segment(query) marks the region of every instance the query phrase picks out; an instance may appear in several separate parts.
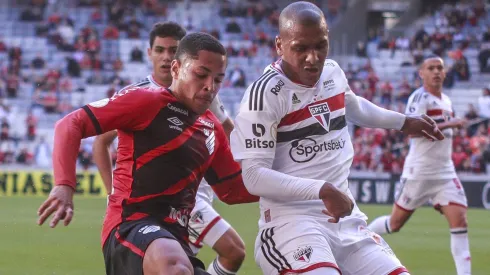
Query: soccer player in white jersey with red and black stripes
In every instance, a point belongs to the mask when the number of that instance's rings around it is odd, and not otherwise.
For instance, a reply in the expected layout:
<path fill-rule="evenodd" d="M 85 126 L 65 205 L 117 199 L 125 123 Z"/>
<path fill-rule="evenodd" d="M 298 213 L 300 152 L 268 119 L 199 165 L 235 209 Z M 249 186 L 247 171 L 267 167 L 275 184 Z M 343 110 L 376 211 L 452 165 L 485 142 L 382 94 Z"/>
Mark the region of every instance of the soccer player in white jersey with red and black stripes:
<path fill-rule="evenodd" d="M 329 45 L 327 24 L 322 11 L 310 2 L 296 2 L 289 5 L 281 12 L 279 22 L 279 34 L 276 38 L 276 49 L 281 59 L 265 69 L 264 74 L 247 89 L 235 120 L 235 128 L 230 139 L 234 158 L 241 162 L 245 185 L 250 193 L 261 197 L 259 229 L 255 247 L 255 259 L 264 274 L 348 275 L 392 275 L 409 274 L 383 239 L 367 229 L 366 215 L 359 210 L 348 187 L 348 176 L 354 152 L 346 121 L 350 121 L 361 126 L 402 130 L 405 134 L 423 134 L 432 139 L 443 139 L 442 133 L 437 129 L 434 121 L 426 116 L 408 116 L 381 108 L 354 94 L 349 87 L 344 72 L 334 60 L 326 59 Z"/>
<path fill-rule="evenodd" d="M 419 74 L 423 81 L 423 86 L 413 92 L 408 101 L 405 114 L 426 114 L 435 120 L 445 136 L 444 141 L 431 142 L 423 138 L 415 136 L 411 138 L 409 153 L 406 159 L 401 180 L 403 187 L 395 202 L 391 215 L 377 218 L 368 226 L 371 230 L 379 234 L 384 234 L 398 232 L 408 220 L 416 209 L 430 200 L 434 207 L 446 217 L 450 228 L 451 236 L 451 249 L 458 275 L 464 275 L 471 274 L 471 261 L 467 228 L 467 201 L 464 189 L 459 180 L 451 157 L 452 153 L 452 144 L 453 128 L 462 128 L 465 123 L 464 119 L 455 118 L 450 98 L 443 93 L 442 89 L 445 76 L 444 62 L 439 56 L 430 56 L 424 60 L 419 70 Z"/>

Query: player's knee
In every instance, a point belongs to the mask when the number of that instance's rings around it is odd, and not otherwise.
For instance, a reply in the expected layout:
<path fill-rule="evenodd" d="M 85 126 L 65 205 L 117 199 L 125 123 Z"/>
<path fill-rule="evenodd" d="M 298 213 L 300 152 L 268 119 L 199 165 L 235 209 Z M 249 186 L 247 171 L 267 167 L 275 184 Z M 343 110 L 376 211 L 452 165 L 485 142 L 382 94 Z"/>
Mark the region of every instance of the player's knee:
<path fill-rule="evenodd" d="M 246 256 L 246 252 L 244 246 L 239 245 L 235 245 L 229 258 L 235 263 L 237 264 L 237 265 L 242 263 L 244 260 Z"/>
<path fill-rule="evenodd" d="M 160 275 L 192 275 L 194 274 L 192 266 L 188 266 L 182 263 L 176 263 L 167 266 L 167 269 L 163 270 L 158 274 Z"/>
<path fill-rule="evenodd" d="M 150 244 L 144 256 L 143 265 L 144 274 L 157 275 L 172 275 L 176 274 L 183 275 L 193 275 L 193 268 L 187 256 L 178 242 L 170 239 L 157 239 Z"/>
<path fill-rule="evenodd" d="M 155 256 L 150 259 L 144 267 L 144 274 L 157 275 L 193 275 L 193 268 L 191 264 L 187 262 L 181 257 L 176 257 L 171 255 L 169 256 Z"/>
<path fill-rule="evenodd" d="M 240 266 L 243 262 L 246 256 L 245 246 L 244 245 L 240 238 L 240 240 L 236 242 L 230 242 L 219 254 L 220 258 L 224 258 L 228 260 L 232 265 L 236 266 Z"/>
<path fill-rule="evenodd" d="M 231 228 L 215 243 L 214 248 L 220 257 L 225 259 L 231 262 L 235 265 L 240 265 L 244 260 L 246 256 L 245 245 L 243 241 L 237 233 Z"/>
<path fill-rule="evenodd" d="M 457 221 L 456 227 L 461 228 L 467 228 L 468 226 L 467 218 L 465 217 L 463 217 Z"/>
<path fill-rule="evenodd" d="M 453 211 L 445 211 L 447 212 L 446 216 L 448 220 L 449 224 L 451 228 L 467 228 L 468 226 L 466 209 L 465 209 L 458 207 L 454 207 L 451 209 L 449 209 Z"/>

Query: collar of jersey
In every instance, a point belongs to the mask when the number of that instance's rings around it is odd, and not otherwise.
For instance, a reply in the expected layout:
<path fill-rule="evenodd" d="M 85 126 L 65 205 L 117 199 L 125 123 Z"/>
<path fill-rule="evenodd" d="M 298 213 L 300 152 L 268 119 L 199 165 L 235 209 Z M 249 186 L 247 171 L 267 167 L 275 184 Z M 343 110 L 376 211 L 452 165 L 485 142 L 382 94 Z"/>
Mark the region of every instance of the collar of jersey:
<path fill-rule="evenodd" d="M 149 80 L 154 84 L 159 87 L 161 87 L 165 88 L 166 87 L 157 82 L 155 78 L 154 79 L 153 74 L 150 74 L 148 77 Z"/>
<path fill-rule="evenodd" d="M 175 99 L 175 103 L 177 103 L 181 105 L 181 107 L 186 109 L 189 113 L 189 117 L 195 116 L 198 117 L 203 116 L 207 113 L 200 115 L 196 113 L 192 110 L 188 108 L 183 104 L 179 101 L 178 100 L 175 96 L 172 90 L 169 88 L 161 87 L 163 88 Z"/>

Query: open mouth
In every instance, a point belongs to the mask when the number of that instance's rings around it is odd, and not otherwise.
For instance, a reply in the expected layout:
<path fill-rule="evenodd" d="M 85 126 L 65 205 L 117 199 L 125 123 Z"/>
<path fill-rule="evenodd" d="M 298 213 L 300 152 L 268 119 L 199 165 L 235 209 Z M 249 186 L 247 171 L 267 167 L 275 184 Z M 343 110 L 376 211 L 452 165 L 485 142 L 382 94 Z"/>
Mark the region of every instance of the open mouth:
<path fill-rule="evenodd" d="M 319 69 L 315 67 L 305 67 L 305 69 L 304 67 L 305 71 L 311 74 L 317 74 L 319 71 Z"/>
<path fill-rule="evenodd" d="M 159 67 L 162 69 L 165 70 L 170 70 L 171 66 L 169 65 L 163 65 Z"/>

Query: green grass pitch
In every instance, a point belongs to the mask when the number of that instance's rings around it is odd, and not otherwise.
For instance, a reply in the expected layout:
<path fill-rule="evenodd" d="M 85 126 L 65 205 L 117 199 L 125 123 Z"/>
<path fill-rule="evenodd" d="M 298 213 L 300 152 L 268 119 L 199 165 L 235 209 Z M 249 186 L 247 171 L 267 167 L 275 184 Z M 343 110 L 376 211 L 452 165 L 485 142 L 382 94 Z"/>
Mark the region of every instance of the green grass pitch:
<path fill-rule="evenodd" d="M 75 218 L 70 226 L 51 229 L 46 226 L 40 227 L 36 225 L 36 212 L 43 198 L 27 197 L 1 197 L 0 202 L 0 240 L 0 274 L 18 275 L 46 275 L 50 274 L 69 275 L 105 274 L 104 269 L 101 248 L 99 243 L 101 223 L 103 218 L 106 201 L 102 199 L 88 198 L 75 198 Z M 414 275 L 437 275 L 456 274 L 449 246 L 449 230 L 443 217 L 430 208 L 422 208 L 417 211 L 402 232 L 385 238 L 400 259 Z M 246 243 L 248 256 L 239 274 L 261 274 L 253 259 L 253 247 L 257 230 L 258 208 L 256 204 L 251 205 L 227 206 L 216 202 L 216 208 L 238 231 Z M 469 209 L 470 236 L 473 270 L 473 275 L 490 275 L 490 210 Z M 370 218 L 390 212 L 391 206 L 360 205 L 361 209 L 367 213 Z M 199 256 L 207 265 L 215 257 L 210 248 L 204 248 Z"/>

